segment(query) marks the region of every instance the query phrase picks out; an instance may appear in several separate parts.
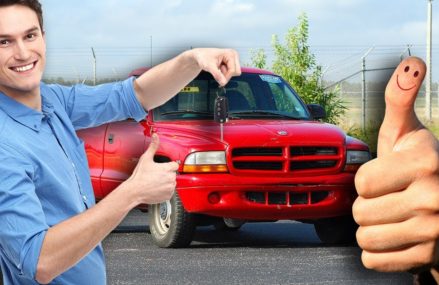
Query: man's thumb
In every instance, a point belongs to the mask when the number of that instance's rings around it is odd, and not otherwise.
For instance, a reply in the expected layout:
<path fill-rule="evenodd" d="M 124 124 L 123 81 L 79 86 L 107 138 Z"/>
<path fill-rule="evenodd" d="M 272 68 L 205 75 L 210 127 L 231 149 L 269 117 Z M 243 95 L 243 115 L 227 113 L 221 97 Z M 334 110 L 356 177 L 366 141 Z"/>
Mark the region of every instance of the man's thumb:
<path fill-rule="evenodd" d="M 159 138 L 157 134 L 155 133 L 153 133 L 151 137 L 151 141 L 147 150 L 145 153 L 145 156 L 149 159 L 153 160 L 154 156 L 157 151 L 159 147 Z"/>
<path fill-rule="evenodd" d="M 422 84 L 426 71 L 425 63 L 419 58 L 415 57 L 408 57 L 399 64 L 388 83 L 385 92 L 386 110 L 384 120 L 380 129 L 378 141 L 378 156 L 391 152 L 397 144 L 401 142 L 403 137 L 418 129 L 421 125 L 415 113 L 414 104 L 419 90 Z"/>

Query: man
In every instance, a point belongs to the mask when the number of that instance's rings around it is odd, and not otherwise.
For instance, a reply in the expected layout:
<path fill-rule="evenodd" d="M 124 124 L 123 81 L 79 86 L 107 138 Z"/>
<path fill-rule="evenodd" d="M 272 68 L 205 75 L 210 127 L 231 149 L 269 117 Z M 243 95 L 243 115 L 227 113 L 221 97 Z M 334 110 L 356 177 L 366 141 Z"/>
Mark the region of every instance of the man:
<path fill-rule="evenodd" d="M 418 282 L 425 284 L 433 284 L 439 282 L 439 251 L 439 143 L 432 133 L 421 124 L 414 111 L 414 103 L 426 72 L 425 63 L 418 58 L 410 57 L 400 63 L 389 82 L 385 91 L 386 109 L 385 118 L 379 132 L 378 145 L 378 158 L 363 165 L 356 175 L 356 186 L 359 196 L 353 207 L 354 218 L 360 226 L 357 235 L 358 244 L 363 248 L 362 259 L 364 265 L 368 268 L 384 271 L 405 271 L 420 272 Z"/>
<path fill-rule="evenodd" d="M 157 164 L 153 162 L 153 156 L 159 145 L 158 135 L 153 136 L 149 148 L 141 158 L 131 177 L 95 206 L 83 144 L 76 135 L 75 130 L 129 117 L 139 120 L 145 118 L 145 111 L 163 104 L 194 78 L 202 69 L 210 72 L 221 85 L 225 85 L 232 76 L 241 74 L 237 52 L 231 50 L 209 49 L 196 49 L 182 53 L 175 58 L 152 69 L 136 80 L 132 78 L 121 82 L 92 87 L 82 85 L 70 87 L 42 84 L 41 79 L 45 64 L 45 44 L 41 6 L 38 0 L 0 0 L 0 243 L 0 261 L 5 284 L 48 284 L 105 284 L 106 280 L 103 252 L 100 243 L 120 222 L 131 209 L 142 203 L 151 204 L 170 199 L 176 186 L 176 173 L 179 165 L 175 162 Z"/>

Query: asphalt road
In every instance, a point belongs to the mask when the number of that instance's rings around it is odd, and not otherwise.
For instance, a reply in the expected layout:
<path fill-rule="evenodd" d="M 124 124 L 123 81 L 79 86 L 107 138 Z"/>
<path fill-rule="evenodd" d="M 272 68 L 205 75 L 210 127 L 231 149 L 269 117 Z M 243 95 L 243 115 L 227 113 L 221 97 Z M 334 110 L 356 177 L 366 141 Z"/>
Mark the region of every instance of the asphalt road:
<path fill-rule="evenodd" d="M 392 274 L 379 273 L 364 269 L 360 260 L 361 249 L 352 245 L 340 246 L 330 246 L 321 243 L 314 232 L 313 226 L 295 222 L 260 223 L 246 224 L 237 232 L 219 232 L 210 227 L 198 227 L 194 240 L 188 249 L 160 249 L 153 244 L 146 221 L 146 215 L 136 210 L 130 214 L 116 231 L 109 235 L 103 243 L 107 261 L 108 284 L 274 284 L 392 284 L 412 284 L 412 276 L 406 273 Z"/>

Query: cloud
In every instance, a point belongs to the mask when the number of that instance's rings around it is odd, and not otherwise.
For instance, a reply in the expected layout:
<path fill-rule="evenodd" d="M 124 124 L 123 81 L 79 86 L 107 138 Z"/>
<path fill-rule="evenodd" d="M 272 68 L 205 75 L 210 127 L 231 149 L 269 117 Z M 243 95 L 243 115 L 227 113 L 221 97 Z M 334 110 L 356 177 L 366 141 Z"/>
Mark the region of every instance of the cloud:
<path fill-rule="evenodd" d="M 251 13 L 254 9 L 255 7 L 253 3 L 246 2 L 242 1 L 232 0 L 217 0 L 212 6 L 210 10 L 210 13 L 216 15 L 228 17 Z"/>
<path fill-rule="evenodd" d="M 169 1 L 165 1 L 165 5 L 169 8 L 175 8 L 179 7 L 183 4 L 183 0 L 167 0 Z"/>
<path fill-rule="evenodd" d="M 291 7 L 300 7 L 309 9 L 310 8 L 325 9 L 332 8 L 332 9 L 340 7 L 355 7 L 360 6 L 366 2 L 365 0 L 334 0 L 330 1 L 324 0 L 312 0 L 314 1 L 306 0 L 283 0 L 283 2 L 287 5 Z M 330 11 L 332 10 L 327 10 Z"/>
<path fill-rule="evenodd" d="M 134 52 L 127 53 L 123 48 L 135 48 L 149 52 L 150 48 L 150 37 L 153 36 L 154 62 L 167 58 L 180 49 L 202 46 L 236 47 L 245 56 L 251 48 L 270 48 L 271 34 L 277 34 L 282 40 L 288 29 L 297 25 L 297 17 L 302 11 L 308 15 L 310 32 L 310 45 L 336 49 L 341 46 L 345 48 L 348 56 L 351 49 L 367 48 L 373 45 L 389 45 L 424 44 L 426 28 L 426 6 L 424 1 L 401 0 L 388 1 L 376 0 L 279 0 L 272 1 L 262 0 L 215 0 L 211 1 L 199 0 L 128 0 L 121 5 L 119 0 L 72 1 L 42 0 L 44 7 L 49 48 L 71 48 L 74 52 L 76 47 L 85 48 L 87 53 L 86 64 L 90 62 L 90 47 L 94 46 L 100 53 L 104 47 L 114 50 L 115 58 L 122 58 L 127 61 L 135 60 Z M 439 37 L 439 29 L 433 28 L 433 41 Z M 439 21 L 438 14 L 433 14 L 435 26 Z M 105 63 L 101 53 L 98 68 Z M 107 62 L 115 65 L 109 57 Z M 435 9 L 439 7 L 434 0 Z M 122 48 L 121 52 L 117 53 L 118 48 Z M 145 59 L 149 62 L 149 55 Z"/>

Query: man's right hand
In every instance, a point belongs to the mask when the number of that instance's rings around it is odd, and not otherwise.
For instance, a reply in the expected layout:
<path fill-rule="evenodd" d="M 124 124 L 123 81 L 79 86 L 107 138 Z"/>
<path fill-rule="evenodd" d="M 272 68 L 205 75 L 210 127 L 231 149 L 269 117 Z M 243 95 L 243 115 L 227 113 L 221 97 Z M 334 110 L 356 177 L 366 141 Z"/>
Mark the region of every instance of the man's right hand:
<path fill-rule="evenodd" d="M 125 183 L 129 185 L 129 189 L 138 197 L 139 204 L 156 204 L 171 199 L 176 187 L 176 174 L 179 167 L 178 163 L 174 162 L 162 163 L 158 163 L 154 162 L 154 156 L 159 147 L 159 138 L 157 134 L 153 134 L 151 138 L 151 142 L 147 151 L 141 156 L 137 165 L 132 175 Z"/>

